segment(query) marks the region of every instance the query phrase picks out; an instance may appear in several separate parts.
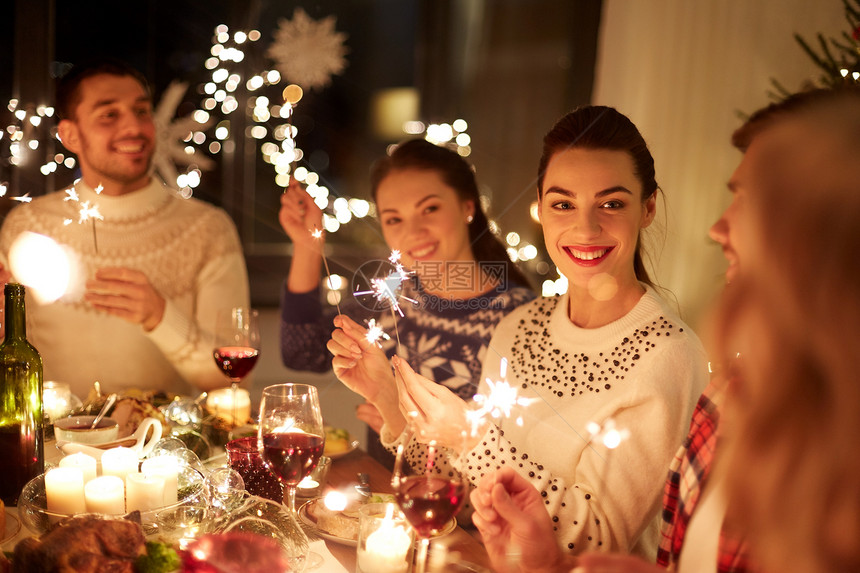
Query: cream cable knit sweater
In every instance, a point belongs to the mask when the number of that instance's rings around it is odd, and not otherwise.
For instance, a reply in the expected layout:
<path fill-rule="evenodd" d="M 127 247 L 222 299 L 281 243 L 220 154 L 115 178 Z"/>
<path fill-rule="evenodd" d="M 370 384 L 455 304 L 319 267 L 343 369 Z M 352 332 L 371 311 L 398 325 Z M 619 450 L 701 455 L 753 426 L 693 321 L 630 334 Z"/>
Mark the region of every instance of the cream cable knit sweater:
<path fill-rule="evenodd" d="M 155 180 L 143 189 L 118 197 L 98 195 L 81 181 L 75 187 L 80 203 L 68 200 L 66 191 L 55 192 L 17 207 L 7 216 L 0 231 L 0 253 L 7 268 L 10 247 L 22 232 L 29 231 L 48 236 L 69 249 L 78 265 L 66 294 L 55 303 L 40 304 L 30 295 L 27 302 L 28 338 L 42 355 L 45 379 L 69 382 L 74 393 L 83 397 L 96 379 L 109 391 L 120 391 L 126 388 L 159 389 L 188 393 L 195 385 L 227 382 L 212 358 L 212 333 L 217 309 L 249 304 L 248 276 L 235 226 L 224 211 L 199 200 L 181 198 Z M 84 284 L 101 267 L 126 267 L 142 271 L 167 303 L 162 321 L 153 331 L 145 332 L 141 326 L 94 310 L 83 300 Z M 97 205 L 105 220 L 96 222 L 95 241 L 91 221 L 78 225 L 78 211 L 85 200 Z"/>

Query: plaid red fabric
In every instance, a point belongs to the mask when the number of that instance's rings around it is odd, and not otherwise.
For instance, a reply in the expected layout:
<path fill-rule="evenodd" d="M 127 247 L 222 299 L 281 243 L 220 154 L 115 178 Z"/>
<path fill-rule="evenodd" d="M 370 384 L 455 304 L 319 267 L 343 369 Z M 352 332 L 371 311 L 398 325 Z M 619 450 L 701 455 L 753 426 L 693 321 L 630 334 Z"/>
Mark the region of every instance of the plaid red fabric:
<path fill-rule="evenodd" d="M 710 471 L 718 441 L 718 432 L 720 417 L 719 409 L 724 386 L 715 378 L 704 391 L 695 408 L 689 433 L 682 447 L 678 452 L 670 467 L 664 491 L 660 545 L 658 549 L 657 564 L 668 568 L 676 567 L 690 520 L 697 506 Z M 717 573 L 750 573 L 756 571 L 750 561 L 744 541 L 722 530 L 719 536 Z"/>

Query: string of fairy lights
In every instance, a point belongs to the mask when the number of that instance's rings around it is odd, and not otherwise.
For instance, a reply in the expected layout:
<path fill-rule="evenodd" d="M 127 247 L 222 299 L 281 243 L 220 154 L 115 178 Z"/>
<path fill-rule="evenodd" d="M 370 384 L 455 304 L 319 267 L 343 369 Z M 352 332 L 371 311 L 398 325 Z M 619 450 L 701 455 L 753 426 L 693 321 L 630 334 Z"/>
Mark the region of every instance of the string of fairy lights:
<path fill-rule="evenodd" d="M 323 226 L 326 232 L 333 233 L 352 221 L 376 216 L 374 204 L 363 199 L 347 197 L 328 188 L 317 173 L 304 161 L 306 153 L 298 144 L 300 137 L 292 118 L 301 98 L 301 88 L 288 82 L 275 67 L 245 74 L 247 50 L 263 38 L 259 30 L 232 30 L 222 23 L 215 28 L 209 55 L 203 63 L 209 77 L 198 86 L 199 104 L 182 125 L 186 127 L 180 141 L 160 142 L 162 147 L 171 147 L 172 159 L 177 162 L 177 153 L 186 165 L 182 172 L 159 173 L 169 186 L 176 187 L 183 197 L 190 197 L 205 178 L 204 153 L 214 157 L 234 150 L 237 136 L 253 140 L 263 161 L 272 167 L 275 185 L 282 188 L 287 186 L 291 177 L 303 183 L 316 204 L 324 211 Z M 27 104 L 12 98 L 6 106 L 12 118 L 0 134 L 10 170 L 28 161 L 28 151 L 36 151 L 48 138 L 57 138 L 55 111 L 51 106 Z M 467 158 L 472 150 L 467 121 L 457 118 L 454 122 L 426 124 L 418 120 L 406 121 L 402 127 L 404 136 L 422 136 L 432 143 L 448 146 Z M 545 262 L 538 259 L 539 249 L 521 238 L 518 232 L 508 232 L 503 238 L 511 261 L 534 262 L 537 274 L 546 275 L 552 268 Z M 40 172 L 47 176 L 61 169 L 74 170 L 78 165 L 73 155 L 57 152 L 40 165 Z M 566 292 L 566 280 L 558 273 L 559 278 L 545 280 L 541 286 L 544 296 Z M 349 281 L 338 275 L 331 275 L 326 286 L 333 291 L 343 291 Z M 164 122 L 174 121 L 175 109 L 156 109 L 154 114 L 164 116 Z M 0 198 L 6 197 L 9 187 L 8 182 L 0 180 Z M 489 220 L 490 230 L 498 236 L 502 232 L 495 220 Z M 26 202 L 31 198 L 25 193 L 8 199 Z M 245 113 L 245 122 L 232 122 L 235 113 Z M 340 298 L 341 292 L 333 293 L 327 299 L 334 305 Z M 489 213 L 490 198 L 481 196 L 482 206 Z M 243 133 L 236 133 L 233 126 L 242 123 L 247 126 Z M 160 171 L 161 161 L 155 161 L 155 169 Z"/>

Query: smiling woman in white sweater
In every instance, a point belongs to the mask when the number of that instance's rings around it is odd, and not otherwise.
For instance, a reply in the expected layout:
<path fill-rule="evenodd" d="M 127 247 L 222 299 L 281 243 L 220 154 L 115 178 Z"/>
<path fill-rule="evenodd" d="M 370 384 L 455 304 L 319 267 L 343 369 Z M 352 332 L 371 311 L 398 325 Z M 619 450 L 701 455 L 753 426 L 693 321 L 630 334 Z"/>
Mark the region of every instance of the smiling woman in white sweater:
<path fill-rule="evenodd" d="M 473 483 L 494 478 L 497 470 L 511 467 L 540 491 L 560 544 L 571 552 L 614 549 L 653 557 L 656 551 L 657 515 L 666 468 L 686 432 L 694 405 L 707 381 L 706 353 L 697 337 L 656 294 L 641 261 L 639 234 L 654 218 L 657 188 L 652 157 L 641 135 L 630 120 L 612 108 L 594 106 L 577 109 L 561 119 L 545 138 L 538 180 L 539 210 L 548 252 L 569 283 L 569 292 L 561 297 L 540 299 L 516 309 L 498 325 L 484 362 L 480 392 L 489 393 L 488 381 L 500 380 L 500 358 L 508 360 L 507 380 L 531 404 L 521 410 L 522 426 L 512 420 L 485 424 L 456 454 L 453 464 Z M 456 440 L 445 443 L 452 422 L 465 413 L 451 397 L 431 387 L 402 361 L 395 361 L 402 408 L 409 413 L 417 436 L 454 447 Z M 629 432 L 629 438 L 612 450 L 589 436 L 589 422 Z M 404 451 L 414 466 L 422 462 L 414 440 Z M 383 432 L 383 441 L 393 448 L 407 436 Z"/>

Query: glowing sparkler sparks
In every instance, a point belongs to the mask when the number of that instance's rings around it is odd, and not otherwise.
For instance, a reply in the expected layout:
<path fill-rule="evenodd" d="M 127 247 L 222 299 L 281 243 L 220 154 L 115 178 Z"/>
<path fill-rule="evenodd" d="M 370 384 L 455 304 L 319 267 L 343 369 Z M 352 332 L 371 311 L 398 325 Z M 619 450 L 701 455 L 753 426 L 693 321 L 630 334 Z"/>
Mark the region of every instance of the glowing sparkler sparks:
<path fill-rule="evenodd" d="M 374 319 L 370 319 L 367 323 L 368 329 L 365 337 L 368 342 L 376 345 L 381 348 L 381 339 L 389 341 L 390 337 Z"/>
<path fill-rule="evenodd" d="M 9 199 L 13 200 L 18 201 L 22 203 L 28 203 L 32 201 L 32 199 L 29 195 L 29 193 L 26 193 L 22 196 L 16 197 L 12 197 Z"/>
<path fill-rule="evenodd" d="M 621 429 L 616 428 L 615 420 L 609 417 L 602 426 L 597 423 L 592 421 L 587 423 L 586 428 L 590 435 L 592 441 L 597 441 L 603 444 L 607 448 L 611 450 L 616 448 L 631 435 L 627 428 Z"/>
<path fill-rule="evenodd" d="M 88 201 L 81 202 L 80 197 L 78 193 L 73 184 L 73 186 L 65 190 L 66 196 L 63 201 L 71 201 L 79 203 L 80 207 L 78 213 L 78 223 L 82 224 L 88 221 L 92 221 L 93 239 L 95 252 L 98 253 L 98 249 L 96 227 L 95 220 L 105 220 L 100 212 L 97 204 L 92 204 Z M 104 188 L 100 183 L 95 189 L 96 194 L 100 194 Z M 67 226 L 71 224 L 73 220 L 69 218 L 65 218 L 62 223 Z"/>
<path fill-rule="evenodd" d="M 91 219 L 104 220 L 96 204 L 90 206 L 90 201 L 80 202 L 81 206 L 79 212 L 78 224 L 83 223 Z"/>
<path fill-rule="evenodd" d="M 396 268 L 384 278 L 374 278 L 370 280 L 370 291 L 360 291 L 353 293 L 357 296 L 372 294 L 380 303 L 388 303 L 393 312 L 397 312 L 402 318 L 404 314 L 397 298 L 401 298 L 416 305 L 417 301 L 401 294 L 402 283 L 409 279 L 411 273 L 405 270 L 400 261 L 400 251 L 394 250 L 388 259 Z"/>
<path fill-rule="evenodd" d="M 488 416 L 494 419 L 502 420 L 511 416 L 514 407 L 518 406 L 525 407 L 532 403 L 534 399 L 519 397 L 517 388 L 509 384 L 506 379 L 507 373 L 507 359 L 503 357 L 500 362 L 500 380 L 494 381 L 487 377 L 486 382 L 490 389 L 488 394 L 476 394 L 473 399 L 479 408 L 467 411 L 467 418 L 471 423 L 473 436 L 477 433 L 478 429 Z M 523 426 L 522 416 L 518 416 L 516 422 L 518 426 Z"/>

